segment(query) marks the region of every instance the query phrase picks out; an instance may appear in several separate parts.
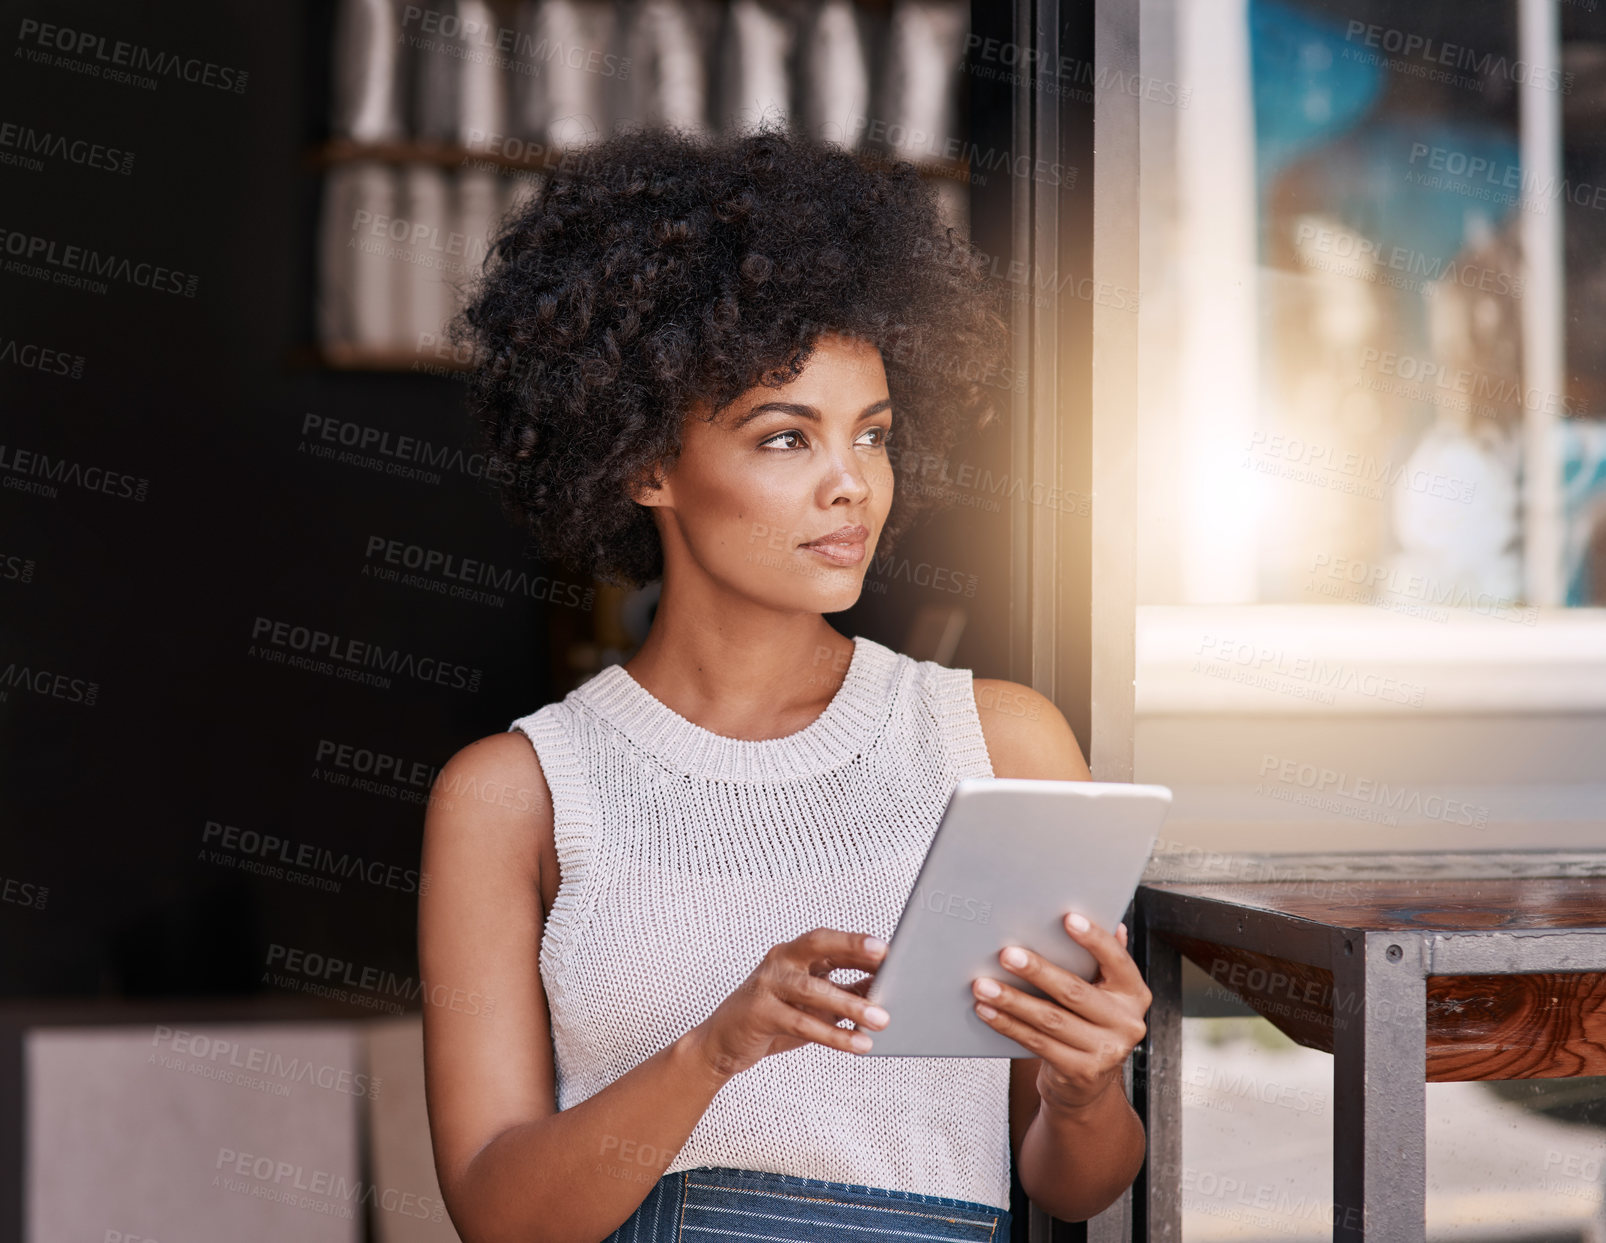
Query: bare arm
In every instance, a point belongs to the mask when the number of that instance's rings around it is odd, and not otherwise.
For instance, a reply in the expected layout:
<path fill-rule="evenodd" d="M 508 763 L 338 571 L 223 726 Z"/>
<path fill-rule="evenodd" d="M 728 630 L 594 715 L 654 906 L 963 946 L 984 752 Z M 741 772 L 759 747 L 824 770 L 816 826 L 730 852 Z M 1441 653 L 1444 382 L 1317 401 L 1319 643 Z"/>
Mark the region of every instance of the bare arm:
<path fill-rule="evenodd" d="M 550 793 L 528 740 L 511 733 L 486 738 L 457 752 L 438 776 L 426 820 L 422 868 L 429 882 L 419 901 L 419 957 L 428 1001 L 424 1013 L 426 1096 L 437 1175 L 448 1211 L 464 1243 L 604 1240 L 636 1210 L 681 1149 L 723 1084 L 764 1057 L 815 1041 L 846 1052 L 863 1052 L 866 1034 L 835 1025 L 842 1017 L 880 1029 L 886 1020 L 863 997 L 872 976 L 843 988 L 827 978 L 838 967 L 874 972 L 885 949 L 865 947 L 862 935 L 822 928 L 775 946 L 709 1018 L 586 1100 L 557 1111 L 550 1021 L 538 958 L 543 927 L 539 843 L 553 831 Z"/>
<path fill-rule="evenodd" d="M 1141 1122 L 1126 1097 L 1121 1072 L 1130 1049 L 1145 1033 L 1139 1016 L 1148 1008 L 1148 992 L 1125 950 L 1125 938 L 1094 927 L 1084 934 L 1065 929 L 1100 959 L 1104 990 L 1123 987 L 1124 995 L 1109 1001 L 1102 992 L 1031 954 L 1027 965 L 1014 971 L 1001 963 L 991 977 L 1004 984 L 1004 996 L 990 1000 L 997 1013 L 991 1025 L 1023 1043 L 1022 1053 L 1038 1049 L 1054 1055 L 1046 1069 L 1043 1056 L 1012 1059 L 1010 1079 L 1010 1131 L 1021 1185 L 1035 1205 L 1064 1221 L 1083 1221 L 1108 1207 L 1135 1178 L 1147 1144 Z M 1093 779 L 1071 727 L 1052 701 L 1029 688 L 1003 680 L 973 679 L 978 713 L 995 776 L 1057 780 Z M 1025 977 L 1061 1003 L 1039 1001 L 1010 986 L 1014 976 Z"/>
<path fill-rule="evenodd" d="M 537 958 L 544 924 L 539 885 L 539 834 L 552 832 L 551 796 L 529 741 L 513 733 L 482 739 L 457 753 L 438 776 L 426 820 L 422 868 L 429 881 L 419 909 L 419 956 L 429 999 L 423 1015 L 427 1103 L 437 1172 L 448 1211 L 464 1243 L 602 1240 L 633 1213 L 680 1149 L 727 1078 L 704 1056 L 697 1028 L 573 1108 L 557 1112 L 549 1016 Z"/>

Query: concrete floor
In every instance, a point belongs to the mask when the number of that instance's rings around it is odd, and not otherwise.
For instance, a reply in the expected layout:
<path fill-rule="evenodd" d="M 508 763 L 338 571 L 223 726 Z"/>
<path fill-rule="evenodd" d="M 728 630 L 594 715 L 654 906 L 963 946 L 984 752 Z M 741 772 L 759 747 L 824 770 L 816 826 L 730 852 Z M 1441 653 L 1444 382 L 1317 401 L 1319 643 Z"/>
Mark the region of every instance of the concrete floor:
<path fill-rule="evenodd" d="M 1332 1238 L 1332 1063 L 1329 1055 L 1294 1045 L 1259 1018 L 1191 1018 L 1184 1021 L 1183 1104 L 1183 1237 L 1187 1242 L 1324 1240 Z M 1606 1127 L 1557 1122 L 1500 1099 L 1481 1083 L 1448 1083 L 1427 1085 L 1427 1239 L 1434 1241 L 1606 1243 Z"/>

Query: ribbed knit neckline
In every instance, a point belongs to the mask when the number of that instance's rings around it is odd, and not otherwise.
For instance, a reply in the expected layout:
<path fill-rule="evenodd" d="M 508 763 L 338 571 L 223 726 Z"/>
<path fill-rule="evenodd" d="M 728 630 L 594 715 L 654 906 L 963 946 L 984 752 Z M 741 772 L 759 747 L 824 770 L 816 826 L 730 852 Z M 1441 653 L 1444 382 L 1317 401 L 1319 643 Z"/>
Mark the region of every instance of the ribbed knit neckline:
<path fill-rule="evenodd" d="M 701 778 L 725 780 L 772 780 L 818 774 L 850 760 L 872 742 L 891 713 L 899 655 L 883 645 L 855 635 L 853 653 L 842 683 L 822 714 L 802 730 L 776 739 L 748 740 L 725 737 L 690 722 L 647 691 L 621 664 L 606 666 L 572 693 L 588 707 L 622 731 L 633 744 L 679 774 Z"/>

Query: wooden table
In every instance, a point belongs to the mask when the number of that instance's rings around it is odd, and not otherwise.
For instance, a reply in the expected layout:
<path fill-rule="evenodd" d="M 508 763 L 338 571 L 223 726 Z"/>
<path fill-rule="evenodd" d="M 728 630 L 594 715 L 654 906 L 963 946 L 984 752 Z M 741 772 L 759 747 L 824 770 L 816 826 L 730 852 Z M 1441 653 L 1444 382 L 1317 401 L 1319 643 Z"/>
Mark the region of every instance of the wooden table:
<path fill-rule="evenodd" d="M 1132 1061 L 1134 1100 L 1149 1130 L 1149 1159 L 1132 1192 L 1134 1239 L 1168 1243 L 1181 1240 L 1181 958 L 1189 959 L 1297 1042 L 1334 1055 L 1333 1239 L 1421 1241 L 1425 1233 L 1425 1083 L 1430 1082 L 1606 1075 L 1606 856 L 1523 855 L 1284 857 L 1276 880 L 1144 883 L 1134 903 L 1134 947 L 1154 997 L 1148 1036 Z"/>

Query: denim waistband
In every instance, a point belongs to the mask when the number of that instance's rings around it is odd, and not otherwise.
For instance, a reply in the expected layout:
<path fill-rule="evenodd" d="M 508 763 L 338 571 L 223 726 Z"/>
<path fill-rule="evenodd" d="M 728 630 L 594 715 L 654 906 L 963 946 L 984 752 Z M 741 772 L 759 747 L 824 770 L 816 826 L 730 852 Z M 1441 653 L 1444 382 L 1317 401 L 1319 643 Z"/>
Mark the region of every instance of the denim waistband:
<path fill-rule="evenodd" d="M 661 1176 L 637 1210 L 608 1239 L 607 1243 L 711 1243 L 725 1237 L 810 1243 L 829 1240 L 844 1243 L 896 1243 L 900 1240 L 960 1240 L 1008 1243 L 1012 1217 L 1007 1209 L 965 1200 L 767 1172 L 719 1167 L 700 1167 Z"/>

